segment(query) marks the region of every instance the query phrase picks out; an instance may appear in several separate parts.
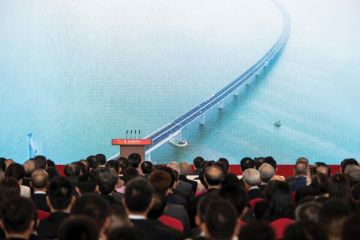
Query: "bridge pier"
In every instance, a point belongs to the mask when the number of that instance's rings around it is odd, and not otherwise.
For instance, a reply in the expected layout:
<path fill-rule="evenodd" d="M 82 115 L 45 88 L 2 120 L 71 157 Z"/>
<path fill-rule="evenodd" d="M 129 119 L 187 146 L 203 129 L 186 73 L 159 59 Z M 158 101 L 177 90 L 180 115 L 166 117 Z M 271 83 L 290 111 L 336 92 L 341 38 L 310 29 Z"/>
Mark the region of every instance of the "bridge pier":
<path fill-rule="evenodd" d="M 147 153 L 146 155 L 145 153 L 145 160 L 147 161 L 151 161 L 151 153 Z"/>
<path fill-rule="evenodd" d="M 234 97 L 238 97 L 240 93 L 240 88 L 239 88 L 235 90 L 233 95 Z"/>
<path fill-rule="evenodd" d="M 224 108 L 224 101 L 222 101 L 220 102 L 218 107 L 221 112 Z"/>
<path fill-rule="evenodd" d="M 205 114 L 204 113 L 200 116 L 200 120 L 199 124 L 201 125 L 205 125 Z"/>

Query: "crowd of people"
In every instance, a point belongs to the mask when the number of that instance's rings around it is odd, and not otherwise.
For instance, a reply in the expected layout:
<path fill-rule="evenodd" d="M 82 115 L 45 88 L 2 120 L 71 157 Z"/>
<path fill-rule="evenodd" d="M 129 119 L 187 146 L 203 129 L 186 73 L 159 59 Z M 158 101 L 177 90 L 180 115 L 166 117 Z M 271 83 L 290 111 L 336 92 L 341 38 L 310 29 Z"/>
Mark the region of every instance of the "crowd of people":
<path fill-rule="evenodd" d="M 340 165 L 340 172 L 332 174 L 328 165 L 322 162 L 311 163 L 304 157 L 297 159 L 293 168 L 294 175 L 285 177 L 277 174 L 277 163 L 272 157 L 244 158 L 240 161 L 241 177 L 229 172 L 229 162 L 224 157 L 214 161 L 196 157 L 193 161 L 193 166 L 186 162 L 172 162 L 162 165 L 155 165 L 151 162 L 142 160 L 139 154 L 134 153 L 125 158 L 107 161 L 105 155 L 99 154 L 64 166 L 63 173 L 59 173 L 56 164 L 44 156 L 37 156 L 20 164 L 10 159 L 0 158 L 0 239 L 119 240 L 205 239 L 210 240 L 273 240 L 277 239 L 290 240 L 354 240 L 360 238 L 360 215 L 358 211 L 360 199 L 360 168 L 356 159 L 344 159 Z"/>

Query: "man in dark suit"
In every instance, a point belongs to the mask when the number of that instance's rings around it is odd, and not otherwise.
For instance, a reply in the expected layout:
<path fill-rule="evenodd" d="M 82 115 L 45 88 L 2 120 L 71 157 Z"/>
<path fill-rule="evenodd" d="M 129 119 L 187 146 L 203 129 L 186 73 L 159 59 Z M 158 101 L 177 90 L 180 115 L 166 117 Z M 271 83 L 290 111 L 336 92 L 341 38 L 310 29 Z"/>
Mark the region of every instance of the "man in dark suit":
<path fill-rule="evenodd" d="M 32 173 L 31 178 L 31 186 L 33 187 L 34 191 L 32 196 L 32 200 L 34 203 L 37 209 L 44 210 L 42 211 L 50 212 L 50 209 L 48 205 L 47 206 L 46 193 L 49 179 L 48 177 L 48 173 L 43 169 L 37 169 Z"/>
<path fill-rule="evenodd" d="M 179 164 L 180 171 L 179 174 L 179 180 L 186 182 L 190 184 L 191 184 L 192 188 L 192 194 L 195 194 L 197 189 L 197 185 L 198 185 L 197 181 L 191 180 L 187 178 L 187 176 L 190 172 L 191 166 L 186 162 L 182 162 L 180 163 Z"/>
<path fill-rule="evenodd" d="M 129 218 L 134 225 L 140 229 L 142 229 L 149 240 L 168 239 L 172 240 L 178 239 L 176 235 L 169 229 L 163 225 L 148 219 L 147 216 L 154 203 L 154 189 L 149 181 L 141 177 L 137 177 L 131 180 L 127 185 L 124 198 L 125 206 L 127 210 Z"/>
<path fill-rule="evenodd" d="M 308 175 L 307 177 L 308 171 L 308 166 L 305 162 L 301 162 L 298 160 L 294 167 L 294 176 L 292 176 L 287 179 L 287 183 L 289 184 L 291 191 L 296 191 L 308 185 L 307 182 L 309 182 L 310 182 L 310 178 L 309 181 L 308 180 Z"/>
<path fill-rule="evenodd" d="M 257 170 L 253 168 L 248 168 L 250 169 L 246 169 L 243 174 L 243 178 L 242 178 L 248 191 L 247 197 L 248 201 L 251 201 L 252 199 L 259 198 L 263 198 L 265 197 L 263 192 L 261 191 L 259 187 L 260 181 L 260 174 Z"/>
<path fill-rule="evenodd" d="M 194 158 L 193 162 L 195 169 L 191 174 L 192 175 L 199 175 L 202 171 L 202 166 L 204 161 L 205 161 L 203 157 L 199 156 L 195 157 L 197 158 Z"/>
<path fill-rule="evenodd" d="M 62 222 L 70 216 L 70 210 L 72 205 L 75 200 L 72 183 L 67 177 L 59 176 L 52 179 L 48 189 L 48 201 L 51 213 L 47 218 L 41 220 L 37 231 L 40 239 L 56 239 L 58 235 L 58 229 Z"/>

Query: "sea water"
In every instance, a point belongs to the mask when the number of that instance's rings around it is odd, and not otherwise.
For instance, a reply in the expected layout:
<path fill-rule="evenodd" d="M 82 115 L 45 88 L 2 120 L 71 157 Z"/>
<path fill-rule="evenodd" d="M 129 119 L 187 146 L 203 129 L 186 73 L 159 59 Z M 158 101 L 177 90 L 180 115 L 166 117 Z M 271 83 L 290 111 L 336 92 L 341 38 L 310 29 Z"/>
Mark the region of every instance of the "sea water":
<path fill-rule="evenodd" d="M 27 134 L 32 133 L 39 152 L 59 163 L 76 161 L 91 154 L 104 153 L 109 157 L 117 153 L 118 148 L 111 145 L 111 138 L 125 137 L 126 129 L 140 129 L 142 137 L 149 134 L 206 99 L 238 76 L 259 59 L 276 41 L 283 27 L 281 15 L 272 2 L 265 0 L 240 1 L 234 0 L 167 1 L 163 0 L 101 1 L 0 1 L 0 155 L 22 162 L 28 158 Z M 346 157 L 360 157 L 360 125 L 357 120 L 360 116 L 359 91 L 360 35 L 358 31 L 360 20 L 360 3 L 354 0 L 314 1 L 281 1 L 287 8 L 292 19 L 292 27 L 289 41 L 281 56 L 261 76 L 242 88 L 239 97 L 226 99 L 224 111 L 213 110 L 207 114 L 205 126 L 200 127 L 197 120 L 183 131 L 183 137 L 187 139 L 189 145 L 183 149 L 166 144 L 150 154 L 155 162 L 190 161 L 199 154 L 207 159 L 228 158 L 231 163 L 238 163 L 241 158 L 272 155 L 280 164 L 292 163 L 298 156 L 306 156 L 312 161 L 335 163 Z M 274 129 L 273 123 L 279 119 L 283 125 Z"/>

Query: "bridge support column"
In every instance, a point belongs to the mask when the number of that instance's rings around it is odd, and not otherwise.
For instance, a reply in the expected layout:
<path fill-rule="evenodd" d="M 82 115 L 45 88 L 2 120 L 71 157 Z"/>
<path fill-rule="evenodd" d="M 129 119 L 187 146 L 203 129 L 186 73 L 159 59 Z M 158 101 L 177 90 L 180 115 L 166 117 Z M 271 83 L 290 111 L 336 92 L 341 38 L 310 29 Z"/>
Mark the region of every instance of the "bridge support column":
<path fill-rule="evenodd" d="M 200 116 L 200 120 L 199 124 L 201 125 L 205 125 L 205 114 L 204 113 Z"/>
<path fill-rule="evenodd" d="M 147 161 L 151 161 L 151 153 L 147 153 L 145 156 L 145 160 Z"/>
<path fill-rule="evenodd" d="M 233 95 L 234 97 L 238 97 L 240 93 L 240 88 L 239 88 L 235 90 Z"/>
<path fill-rule="evenodd" d="M 224 108 L 224 101 L 221 101 L 219 104 L 218 108 L 220 108 L 218 109 L 222 111 Z"/>

